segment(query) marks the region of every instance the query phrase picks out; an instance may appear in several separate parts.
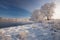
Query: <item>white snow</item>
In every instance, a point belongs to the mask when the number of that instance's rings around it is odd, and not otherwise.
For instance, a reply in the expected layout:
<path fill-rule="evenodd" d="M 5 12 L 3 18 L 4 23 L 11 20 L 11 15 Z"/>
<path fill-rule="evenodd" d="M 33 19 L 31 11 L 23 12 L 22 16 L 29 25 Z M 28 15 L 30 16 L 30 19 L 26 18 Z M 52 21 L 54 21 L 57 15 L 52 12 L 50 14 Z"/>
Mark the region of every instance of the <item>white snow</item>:
<path fill-rule="evenodd" d="M 4 35 L 10 35 L 12 39 L 11 40 L 56 40 L 57 39 L 57 40 L 60 40 L 59 36 L 60 37 L 60 30 L 58 32 L 54 32 L 54 29 L 52 28 L 52 24 L 49 24 L 49 23 L 33 23 L 33 24 L 27 24 L 28 25 L 16 26 L 17 27 L 3 28 L 3 29 L 0 29 L 0 32 L 4 32 Z M 51 29 L 53 29 L 52 31 Z M 59 38 L 57 39 L 57 37 Z M 58 36 L 56 37 L 56 36 Z M 23 37 L 21 38 L 21 37 Z M 58 34 L 58 35 L 57 35 Z M 56 35 L 56 36 L 55 35 Z"/>

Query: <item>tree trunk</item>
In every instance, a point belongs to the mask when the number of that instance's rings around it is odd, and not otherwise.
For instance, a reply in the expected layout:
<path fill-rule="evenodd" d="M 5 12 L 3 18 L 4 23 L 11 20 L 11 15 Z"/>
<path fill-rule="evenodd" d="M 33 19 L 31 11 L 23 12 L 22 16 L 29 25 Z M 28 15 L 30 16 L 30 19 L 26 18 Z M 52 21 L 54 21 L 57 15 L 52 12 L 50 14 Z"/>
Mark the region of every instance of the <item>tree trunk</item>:
<path fill-rule="evenodd" d="M 50 20 L 51 18 L 52 17 L 47 17 L 47 20 Z"/>

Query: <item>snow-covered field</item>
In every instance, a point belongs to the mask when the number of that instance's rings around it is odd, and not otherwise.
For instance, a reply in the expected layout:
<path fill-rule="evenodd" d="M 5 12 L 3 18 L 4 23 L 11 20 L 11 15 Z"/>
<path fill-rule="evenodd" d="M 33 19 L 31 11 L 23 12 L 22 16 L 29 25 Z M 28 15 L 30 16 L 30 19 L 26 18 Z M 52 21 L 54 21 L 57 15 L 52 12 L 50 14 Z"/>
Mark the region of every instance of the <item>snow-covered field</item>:
<path fill-rule="evenodd" d="M 12 27 L 0 29 L 0 40 L 60 40 L 60 30 L 55 29 L 52 27 L 53 25 L 49 23 L 43 22 L 45 23 L 38 23 L 28 24 L 20 26 Z"/>

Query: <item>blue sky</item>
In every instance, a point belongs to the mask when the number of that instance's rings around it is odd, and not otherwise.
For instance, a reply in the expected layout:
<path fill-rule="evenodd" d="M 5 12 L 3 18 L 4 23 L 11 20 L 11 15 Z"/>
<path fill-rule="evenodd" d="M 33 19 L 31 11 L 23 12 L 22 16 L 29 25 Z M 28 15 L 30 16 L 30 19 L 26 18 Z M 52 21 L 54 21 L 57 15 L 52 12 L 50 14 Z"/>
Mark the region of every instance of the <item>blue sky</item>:
<path fill-rule="evenodd" d="M 45 4 L 43 3 L 51 2 L 51 0 L 0 0 L 0 17 L 6 17 L 13 18 L 26 17 L 30 17 L 32 12 L 36 9 L 38 9 L 42 6 L 41 5 Z"/>

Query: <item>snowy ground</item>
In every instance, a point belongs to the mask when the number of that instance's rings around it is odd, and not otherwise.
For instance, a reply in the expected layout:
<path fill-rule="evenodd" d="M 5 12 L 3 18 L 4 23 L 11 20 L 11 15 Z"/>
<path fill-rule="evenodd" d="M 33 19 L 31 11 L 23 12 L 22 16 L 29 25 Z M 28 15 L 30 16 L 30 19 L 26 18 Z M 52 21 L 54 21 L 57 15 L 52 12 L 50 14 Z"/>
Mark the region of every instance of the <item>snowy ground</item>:
<path fill-rule="evenodd" d="M 12 27 L 0 29 L 0 40 L 5 40 L 3 39 L 8 40 L 60 40 L 60 30 L 53 29 L 52 24 L 46 23 L 35 23 L 31 24 L 25 25 L 14 27 Z M 1 34 L 1 32 L 2 32 L 2 33 Z M 3 36 L 2 37 L 2 35 L 3 35 Z"/>

